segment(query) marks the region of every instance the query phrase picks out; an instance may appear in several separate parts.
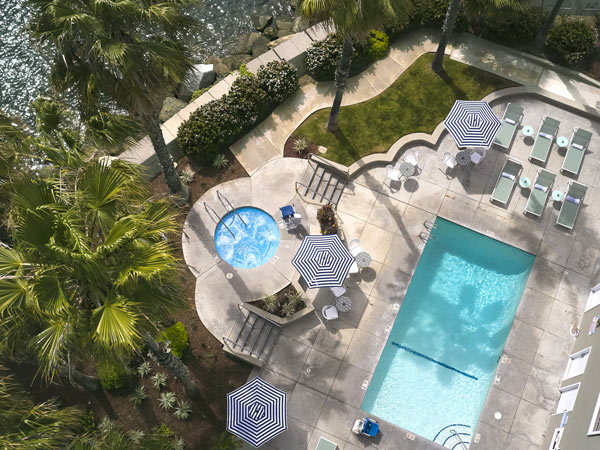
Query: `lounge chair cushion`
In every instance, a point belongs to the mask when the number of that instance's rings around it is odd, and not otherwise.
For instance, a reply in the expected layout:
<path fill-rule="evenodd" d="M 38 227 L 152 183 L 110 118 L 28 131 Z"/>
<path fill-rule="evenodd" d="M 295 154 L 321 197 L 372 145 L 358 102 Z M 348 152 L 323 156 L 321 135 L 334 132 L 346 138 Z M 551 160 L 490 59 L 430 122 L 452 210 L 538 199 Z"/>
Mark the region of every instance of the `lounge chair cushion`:
<path fill-rule="evenodd" d="M 510 123 L 508 124 L 515 125 L 516 123 L 516 121 L 512 119 L 508 118 L 504 118 L 505 122 Z"/>
<path fill-rule="evenodd" d="M 512 174 L 506 172 L 502 172 L 502 177 L 504 177 L 514 181 L 515 180 L 515 176 Z"/>
<path fill-rule="evenodd" d="M 571 197 L 572 196 L 567 195 L 565 198 L 565 200 L 578 205 L 580 204 L 580 199 Z"/>
<path fill-rule="evenodd" d="M 555 137 L 554 136 L 544 132 L 540 132 L 539 135 L 540 136 L 548 139 L 551 140 Z"/>
<path fill-rule="evenodd" d="M 534 188 L 544 192 L 544 193 L 548 191 L 548 187 L 547 186 L 543 186 L 535 183 Z"/>
<path fill-rule="evenodd" d="M 583 150 L 584 147 L 582 145 L 575 143 L 573 143 L 572 146 L 573 147 L 580 150 Z"/>

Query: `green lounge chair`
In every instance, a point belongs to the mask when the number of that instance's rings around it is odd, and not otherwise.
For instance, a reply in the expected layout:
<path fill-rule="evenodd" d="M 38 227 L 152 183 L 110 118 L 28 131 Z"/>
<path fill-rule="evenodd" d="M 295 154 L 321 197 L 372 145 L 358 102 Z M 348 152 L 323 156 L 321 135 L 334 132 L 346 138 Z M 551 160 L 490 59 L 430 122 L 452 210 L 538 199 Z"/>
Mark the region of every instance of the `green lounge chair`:
<path fill-rule="evenodd" d="M 519 104 L 509 103 L 506 108 L 502 120 L 502 124 L 494 140 L 494 144 L 506 149 L 509 149 L 513 140 L 514 136 L 523 116 L 523 109 Z"/>
<path fill-rule="evenodd" d="M 524 212 L 524 214 L 529 213 L 539 217 L 542 215 L 547 199 L 555 179 L 556 175 L 555 173 L 540 168 L 537 172 L 537 176 L 530 193 Z"/>
<path fill-rule="evenodd" d="M 337 444 L 321 436 L 315 449 L 316 450 L 337 450 L 338 448 Z"/>
<path fill-rule="evenodd" d="M 590 132 L 575 127 L 570 144 L 562 164 L 561 172 L 566 172 L 575 175 L 579 172 L 584 155 L 589 145 L 592 135 Z"/>
<path fill-rule="evenodd" d="M 513 159 L 507 157 L 502 170 L 498 177 L 495 187 L 491 195 L 490 201 L 495 201 L 505 205 L 507 204 L 509 200 L 521 170 L 522 170 L 522 165 L 520 161 Z"/>
<path fill-rule="evenodd" d="M 548 157 L 558 130 L 560 122 L 559 121 L 546 116 L 544 116 L 537 136 L 536 137 L 533 148 L 529 157 L 530 160 L 536 161 L 545 164 Z"/>
<path fill-rule="evenodd" d="M 569 182 L 567 191 L 560 210 L 558 218 L 556 223 L 569 229 L 573 229 L 577 216 L 587 189 L 587 186 L 586 186 L 573 180 Z"/>

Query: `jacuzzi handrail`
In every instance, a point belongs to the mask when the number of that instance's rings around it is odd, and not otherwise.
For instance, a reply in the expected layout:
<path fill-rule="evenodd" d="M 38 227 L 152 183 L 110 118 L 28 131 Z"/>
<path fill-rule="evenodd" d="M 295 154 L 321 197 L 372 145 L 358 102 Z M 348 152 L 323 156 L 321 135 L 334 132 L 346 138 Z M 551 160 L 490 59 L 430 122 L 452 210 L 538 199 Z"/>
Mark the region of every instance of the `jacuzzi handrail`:
<path fill-rule="evenodd" d="M 232 210 L 246 227 L 248 226 L 248 225 L 239 214 L 231 202 L 222 194 L 221 194 L 219 190 L 217 190 L 217 195 L 223 206 L 224 206 L 227 211 L 228 207 L 231 208 L 231 212 Z M 224 200 L 226 204 L 223 204 Z"/>
<path fill-rule="evenodd" d="M 217 223 L 222 222 L 223 224 L 230 233 L 235 240 L 235 235 L 232 231 L 222 219 L 211 206 L 204 202 L 204 206 L 206 211 L 210 214 L 211 213 L 218 218 Z"/>

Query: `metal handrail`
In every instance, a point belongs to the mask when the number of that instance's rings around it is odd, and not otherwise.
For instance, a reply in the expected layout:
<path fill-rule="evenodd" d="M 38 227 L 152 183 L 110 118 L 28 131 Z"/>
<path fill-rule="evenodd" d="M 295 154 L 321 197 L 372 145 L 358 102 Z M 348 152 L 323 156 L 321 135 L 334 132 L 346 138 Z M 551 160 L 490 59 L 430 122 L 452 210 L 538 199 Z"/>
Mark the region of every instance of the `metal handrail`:
<path fill-rule="evenodd" d="M 235 240 L 235 235 L 226 223 L 222 219 L 214 210 L 213 208 L 209 206 L 206 202 L 204 202 L 204 206 L 206 211 L 210 214 L 212 213 L 218 220 L 215 222 L 218 223 L 222 221 L 223 224 L 230 233 Z M 214 221 L 214 216 L 213 219 Z"/>
<path fill-rule="evenodd" d="M 450 432 L 453 435 L 450 437 L 456 437 L 458 440 L 463 450 L 468 450 L 468 448 L 465 443 L 460 436 L 460 435 L 455 429 L 451 429 Z"/>
<path fill-rule="evenodd" d="M 438 229 L 438 227 L 435 223 L 428 220 L 426 220 L 425 222 L 424 220 L 424 225 L 427 230 L 431 232 L 432 230 L 437 229 Z"/>
<path fill-rule="evenodd" d="M 241 220 L 243 224 L 247 227 L 248 225 L 239 214 L 230 201 L 222 194 L 217 189 L 217 195 L 221 203 L 225 209 L 229 211 L 233 211 L 236 216 Z M 225 205 L 223 201 L 225 201 Z"/>

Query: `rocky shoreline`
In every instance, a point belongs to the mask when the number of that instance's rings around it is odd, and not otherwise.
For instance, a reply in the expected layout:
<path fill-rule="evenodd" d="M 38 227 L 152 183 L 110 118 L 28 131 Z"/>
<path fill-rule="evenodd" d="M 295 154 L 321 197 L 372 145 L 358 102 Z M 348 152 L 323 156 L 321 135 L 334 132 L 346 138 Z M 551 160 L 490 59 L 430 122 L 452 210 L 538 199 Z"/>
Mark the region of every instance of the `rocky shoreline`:
<path fill-rule="evenodd" d="M 293 18 L 281 18 L 270 15 L 253 15 L 251 19 L 254 30 L 239 36 L 229 50 L 229 55 L 222 57 L 215 55 L 209 56 L 204 63 L 195 65 L 194 70 L 189 80 L 182 84 L 176 93 L 165 98 L 159 118 L 163 122 L 165 122 L 190 102 L 194 93 L 199 90 L 206 89 L 250 61 L 267 52 L 273 48 L 289 39 L 295 34 L 308 28 L 310 23 L 304 18 L 297 15 Z M 297 0 L 288 0 L 291 8 L 295 10 L 297 6 Z"/>

